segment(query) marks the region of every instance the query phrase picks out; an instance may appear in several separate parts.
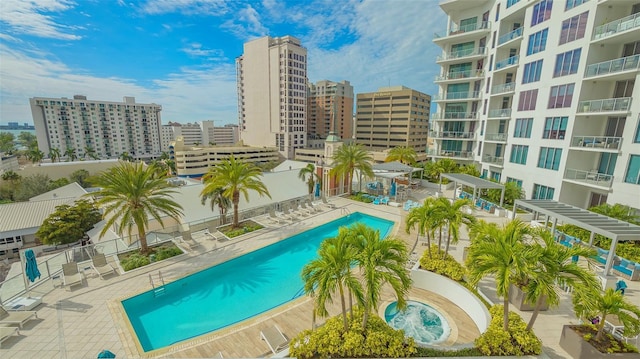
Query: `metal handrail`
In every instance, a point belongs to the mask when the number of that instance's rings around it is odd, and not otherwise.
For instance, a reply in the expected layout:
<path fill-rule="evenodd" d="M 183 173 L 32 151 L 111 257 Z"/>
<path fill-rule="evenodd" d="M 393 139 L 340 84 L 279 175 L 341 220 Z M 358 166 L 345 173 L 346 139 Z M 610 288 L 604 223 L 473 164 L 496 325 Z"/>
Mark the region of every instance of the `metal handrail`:
<path fill-rule="evenodd" d="M 444 94 L 440 94 L 436 95 L 432 98 L 433 101 L 446 100 L 451 100 L 470 99 L 479 98 L 480 96 L 480 92 L 478 91 L 465 91 L 461 92 L 448 92 Z"/>
<path fill-rule="evenodd" d="M 602 25 L 595 28 L 593 38 L 593 40 L 609 37 L 614 35 L 620 32 L 640 27 L 640 13 L 636 13 L 608 23 Z"/>
<path fill-rule="evenodd" d="M 585 77 L 592 77 L 611 73 L 615 73 L 632 70 L 636 70 L 640 69 L 640 54 L 635 55 L 616 59 L 593 64 L 587 66 Z"/>
<path fill-rule="evenodd" d="M 581 101 L 579 102 L 577 110 L 578 113 L 598 112 L 621 111 L 629 111 L 631 104 L 631 97 L 623 97 L 617 98 L 604 99 Z"/>
<path fill-rule="evenodd" d="M 519 60 L 519 55 L 515 55 L 497 62 L 496 62 L 495 66 L 495 70 L 498 70 L 510 66 L 518 64 Z"/>
<path fill-rule="evenodd" d="M 464 50 L 460 50 L 442 54 L 437 56 L 437 61 L 441 61 L 457 59 L 471 56 L 482 55 L 486 55 L 487 49 L 486 47 L 480 47 Z"/>
<path fill-rule="evenodd" d="M 462 33 L 470 32 L 478 30 L 489 29 L 490 27 L 490 22 L 486 21 L 483 21 L 478 23 L 461 26 L 458 26 L 454 24 L 449 30 L 443 33 L 434 33 L 434 38 L 440 38 L 448 36 L 456 35 Z"/>
<path fill-rule="evenodd" d="M 511 115 L 512 109 L 510 108 L 506 109 L 495 109 L 489 110 L 488 115 L 489 118 L 510 117 Z"/>
<path fill-rule="evenodd" d="M 515 82 L 508 82 L 510 83 L 506 83 L 498 85 L 493 86 L 492 89 L 491 93 L 494 94 L 506 92 L 510 92 L 515 90 L 515 86 L 516 86 Z"/>
<path fill-rule="evenodd" d="M 572 136 L 571 147 L 591 147 L 600 148 L 615 149 L 619 149 L 622 141 L 622 137 L 600 136 Z"/>
<path fill-rule="evenodd" d="M 486 133 L 485 136 L 485 140 L 488 141 L 506 141 L 507 139 L 507 134 L 505 133 Z"/>
<path fill-rule="evenodd" d="M 522 36 L 523 31 L 523 27 L 521 27 L 499 37 L 498 42 L 498 46 L 499 46 L 509 41 L 517 38 Z"/>
<path fill-rule="evenodd" d="M 599 185 L 603 185 L 610 186 L 613 181 L 613 175 L 603 174 L 605 173 L 600 173 L 596 170 L 591 170 L 589 171 L 576 169 L 566 168 L 564 178 L 567 179 L 575 180 L 589 183 L 593 183 Z"/>

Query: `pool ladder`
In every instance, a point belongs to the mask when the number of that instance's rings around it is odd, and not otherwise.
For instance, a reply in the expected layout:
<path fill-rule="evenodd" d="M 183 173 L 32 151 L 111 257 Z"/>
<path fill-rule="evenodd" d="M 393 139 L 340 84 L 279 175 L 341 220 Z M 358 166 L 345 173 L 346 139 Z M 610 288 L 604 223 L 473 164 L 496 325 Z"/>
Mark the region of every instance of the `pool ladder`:
<path fill-rule="evenodd" d="M 348 217 L 351 213 L 350 210 L 344 207 L 342 207 L 341 210 L 341 214 L 346 214 Z"/>
<path fill-rule="evenodd" d="M 154 295 L 154 297 L 157 297 L 161 295 L 165 294 L 165 284 L 161 271 L 160 272 L 159 270 L 157 275 L 153 275 L 152 273 L 149 273 L 149 279 L 153 289 Z"/>

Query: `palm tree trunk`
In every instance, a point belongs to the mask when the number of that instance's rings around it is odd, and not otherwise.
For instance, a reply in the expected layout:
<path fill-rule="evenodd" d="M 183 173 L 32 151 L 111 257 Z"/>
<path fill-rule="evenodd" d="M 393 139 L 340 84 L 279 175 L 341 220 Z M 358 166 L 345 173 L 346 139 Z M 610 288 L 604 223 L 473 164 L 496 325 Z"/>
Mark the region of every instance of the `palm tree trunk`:
<path fill-rule="evenodd" d="M 146 234 L 144 230 L 144 226 L 142 225 L 137 225 L 138 229 L 138 234 L 140 245 L 140 250 L 141 254 L 145 255 L 149 253 L 149 250 L 148 245 L 146 239 Z"/>
<path fill-rule="evenodd" d="M 597 326 L 598 330 L 595 340 L 597 341 L 601 341 L 603 339 L 604 333 L 604 329 L 605 321 L 607 313 L 602 313 L 604 314 L 600 319 L 600 321 Z"/>
<path fill-rule="evenodd" d="M 339 290 L 340 294 L 342 311 L 344 328 L 345 332 L 348 331 L 348 323 L 346 311 L 346 307 L 344 295 L 344 290 L 342 284 L 343 283 L 339 283 Z"/>
<path fill-rule="evenodd" d="M 450 245 L 451 235 L 451 233 L 449 229 L 447 236 L 446 246 L 445 251 L 443 255 L 443 260 L 446 259 Z"/>
<path fill-rule="evenodd" d="M 543 302 L 544 296 L 540 296 L 537 301 L 533 312 L 529 322 L 526 328 L 526 330 L 532 330 L 533 325 L 535 321 L 536 320 Z"/>
<path fill-rule="evenodd" d="M 509 317 L 508 319 L 509 311 L 509 307 L 508 309 L 509 303 L 509 292 L 508 289 L 503 300 L 503 305 L 504 309 L 503 314 L 503 330 L 508 332 Z"/>
<path fill-rule="evenodd" d="M 239 199 L 240 195 L 239 192 L 236 191 L 233 195 L 234 216 L 233 223 L 233 228 L 237 228 L 238 227 L 239 219 L 238 211 L 239 205 Z"/>
<path fill-rule="evenodd" d="M 432 259 L 431 244 L 430 231 L 427 231 L 426 236 L 427 234 L 427 243 L 428 249 L 427 247 L 428 254 L 430 259 Z"/>
<path fill-rule="evenodd" d="M 363 313 L 363 320 L 362 325 L 366 332 L 366 328 L 368 321 L 369 315 L 368 302 L 365 302 L 365 304 L 363 308 L 364 312 Z"/>
<path fill-rule="evenodd" d="M 442 239 L 442 226 L 440 226 L 439 229 L 439 234 L 438 247 L 438 251 L 440 251 L 442 247 L 441 245 Z"/>

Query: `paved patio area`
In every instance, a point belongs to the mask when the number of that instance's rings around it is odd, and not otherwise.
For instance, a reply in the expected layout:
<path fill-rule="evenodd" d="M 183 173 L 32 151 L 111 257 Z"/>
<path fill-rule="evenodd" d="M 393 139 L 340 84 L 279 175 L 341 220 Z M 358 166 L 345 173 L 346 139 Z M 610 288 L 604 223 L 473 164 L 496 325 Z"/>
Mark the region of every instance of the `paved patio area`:
<path fill-rule="evenodd" d="M 150 289 L 149 274 L 161 271 L 167 282 L 265 246 L 345 215 L 357 211 L 389 219 L 397 223 L 394 234 L 402 239 L 419 254 L 426 248 L 416 241 L 415 234 L 405 235 L 403 219 L 406 213 L 400 208 L 367 204 L 337 198 L 332 200 L 338 208 L 331 210 L 326 208 L 319 214 L 302 218 L 293 224 L 273 226 L 237 240 L 220 242 L 202 237 L 193 237 L 203 244 L 184 255 L 103 280 L 92 272 L 86 272 L 86 284 L 71 291 L 56 287 L 49 281 L 32 291 L 32 296 L 42 296 L 43 302 L 37 309 L 39 319 L 27 323 L 17 336 L 2 342 L 0 358 L 93 358 L 104 348 L 116 353 L 118 358 L 137 358 L 150 356 L 139 350 L 126 322 L 119 301 L 123 299 Z M 271 354 L 266 344 L 260 340 L 260 330 L 276 323 L 289 338 L 311 327 L 311 302 L 304 297 L 254 318 L 225 329 L 183 342 L 153 354 L 158 357 L 178 357 L 182 358 L 213 357 L 221 353 L 225 357 L 263 357 Z M 546 353 L 553 358 L 569 357 L 557 344 L 563 324 L 578 323 L 572 312 L 569 294 L 564 293 L 560 307 L 541 313 L 534 327 L 535 332 L 543 341 Z M 448 344 L 470 342 L 477 334 L 465 313 L 443 298 L 424 291 L 412 290 L 409 296 L 431 302 L 456 324 L 456 339 Z M 468 234 L 463 230 L 462 240 L 450 249 L 454 257 L 461 260 L 464 247 L 468 246 Z M 627 296 L 634 302 L 640 303 L 640 282 L 628 282 Z M 492 280 L 485 280 L 480 285 L 483 292 L 496 301 Z M 478 213 L 478 217 L 490 221 L 502 222 L 506 219 L 485 213 Z M 419 200 L 429 195 L 426 189 L 412 191 L 413 199 Z M 332 315 L 340 313 L 337 302 L 329 310 Z M 530 313 L 520 313 L 526 321 Z M 383 300 L 392 300 L 388 292 Z"/>

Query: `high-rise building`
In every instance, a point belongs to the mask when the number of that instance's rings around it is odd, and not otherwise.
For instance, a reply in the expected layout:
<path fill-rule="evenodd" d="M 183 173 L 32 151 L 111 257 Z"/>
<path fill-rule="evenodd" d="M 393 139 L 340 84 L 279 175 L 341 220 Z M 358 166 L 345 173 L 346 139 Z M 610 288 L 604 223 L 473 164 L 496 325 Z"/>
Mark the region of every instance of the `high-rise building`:
<path fill-rule="evenodd" d="M 599 0 L 481 1 L 447 0 L 440 5 L 449 18 L 445 32 L 435 34 L 434 41 L 444 52 L 435 60 L 443 69 L 436 79 L 440 92 L 436 98 L 437 112 L 431 116 L 436 145 L 430 152 L 436 158 L 452 158 L 463 163 L 475 162 L 480 164 L 484 177 L 516 183 L 524 189 L 527 199 L 551 199 L 584 208 L 604 203 L 620 203 L 640 209 L 640 89 L 634 87 L 640 73 L 640 3 L 636 1 Z"/>
<path fill-rule="evenodd" d="M 239 141 L 239 136 L 238 125 L 234 124 L 227 124 L 223 126 L 218 126 L 214 127 L 213 134 L 213 141 L 216 145 L 221 146 L 231 146 L 236 145 Z"/>
<path fill-rule="evenodd" d="M 307 51 L 296 37 L 285 36 L 280 38 L 264 37 L 245 43 L 243 55 L 236 59 L 237 73 L 239 121 L 240 138 L 245 144 L 253 146 L 268 146 L 277 147 L 282 155 L 288 158 L 293 158 L 295 148 L 304 148 L 306 139 L 307 73 Z"/>
<path fill-rule="evenodd" d="M 325 139 L 332 131 L 340 137 L 348 139 L 352 137 L 353 112 L 354 98 L 353 86 L 347 81 L 336 82 L 324 80 L 309 85 L 307 116 L 307 132 L 310 139 Z"/>
<path fill-rule="evenodd" d="M 396 147 L 413 147 L 420 158 L 426 157 L 430 100 L 430 96 L 415 90 L 402 86 L 379 88 L 377 92 L 357 94 L 357 108 L 355 124 L 355 142 L 363 145 L 366 149 L 379 152 Z"/>
<path fill-rule="evenodd" d="M 46 156 L 50 156 L 52 150 L 57 151 L 61 157 L 74 156 L 81 158 L 88 156 L 101 159 L 117 158 L 125 152 L 137 159 L 153 158 L 161 153 L 160 133 L 161 119 L 161 106 L 156 104 L 137 104 L 134 97 L 124 97 L 123 102 L 88 100 L 86 96 L 76 95 L 72 99 L 64 98 L 48 98 L 36 97 L 29 100 L 39 148 Z"/>
<path fill-rule="evenodd" d="M 234 124 L 229 124 L 222 126 L 214 126 L 214 121 L 209 120 L 196 123 L 186 123 L 186 124 L 171 122 L 161 127 L 162 147 L 163 151 L 168 151 L 171 143 L 179 137 L 182 137 L 182 143 L 186 146 L 210 145 L 231 146 L 237 144 L 239 139 L 238 130 L 238 126 Z"/>

